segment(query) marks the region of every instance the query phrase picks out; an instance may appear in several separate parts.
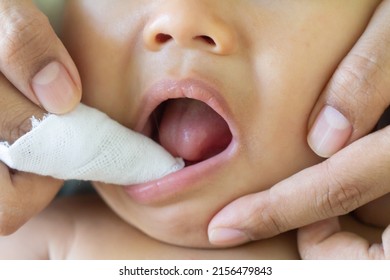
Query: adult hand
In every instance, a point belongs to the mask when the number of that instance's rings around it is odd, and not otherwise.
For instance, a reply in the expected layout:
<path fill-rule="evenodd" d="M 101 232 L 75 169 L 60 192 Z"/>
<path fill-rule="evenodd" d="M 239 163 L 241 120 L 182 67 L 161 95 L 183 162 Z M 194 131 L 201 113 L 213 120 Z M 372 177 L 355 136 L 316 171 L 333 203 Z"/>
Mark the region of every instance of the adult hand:
<path fill-rule="evenodd" d="M 60 188 L 62 184 L 61 180 L 56 180 L 50 177 L 42 177 L 34 174 L 12 171 L 0 161 L 0 235 L 6 235 L 12 233 L 33 216 L 43 209 L 54 197 Z M 5 140 L 11 143 L 27 132 L 31 129 L 31 124 L 30 117 L 34 115 L 38 118 L 44 115 L 44 111 L 39 107 L 30 102 L 12 86 L 6 78 L 0 72 L 0 139 Z"/>
<path fill-rule="evenodd" d="M 385 229 L 381 237 L 382 243 L 378 243 L 370 244 L 370 242 L 364 238 L 356 234 L 342 230 L 339 223 L 338 218 L 331 218 L 304 227 L 298 230 L 298 245 L 301 257 L 304 259 L 366 259 L 390 259 L 390 225 Z"/>
<path fill-rule="evenodd" d="M 38 116 L 43 115 L 42 107 L 51 113 L 64 113 L 74 108 L 81 98 L 81 84 L 78 72 L 71 58 L 51 27 L 47 18 L 36 7 L 31 0 L 0 0 L 0 107 L 0 139 L 12 142 L 29 130 L 31 126 L 29 118 L 33 115 Z M 10 234 L 49 203 L 58 191 L 62 182 L 54 179 L 20 172 L 14 172 L 8 169 L 4 164 L 0 163 L 0 235 Z M 41 107 L 39 107 L 28 101 L 22 94 Z"/>
<path fill-rule="evenodd" d="M 46 16 L 38 10 L 31 0 L 0 0 L 0 70 L 14 86 L 28 98 L 48 111 L 54 113 L 64 113 L 69 111 L 75 107 L 79 102 L 81 97 L 81 84 L 78 72 L 71 58 L 63 45 L 56 35 L 49 22 Z"/>
<path fill-rule="evenodd" d="M 345 214 L 369 202 L 390 192 L 390 127 L 386 127 L 360 139 L 359 138 L 371 131 L 384 111 L 390 104 L 390 10 L 390 0 L 384 0 L 377 9 L 366 30 L 357 43 L 341 63 L 314 108 L 309 125 L 310 130 L 308 138 L 309 144 L 316 153 L 324 157 L 332 156 L 318 165 L 308 168 L 277 184 L 265 191 L 240 198 L 228 205 L 217 214 L 209 224 L 209 238 L 212 243 L 225 246 L 235 245 L 249 241 L 273 236 L 282 232 L 328 218 Z"/>

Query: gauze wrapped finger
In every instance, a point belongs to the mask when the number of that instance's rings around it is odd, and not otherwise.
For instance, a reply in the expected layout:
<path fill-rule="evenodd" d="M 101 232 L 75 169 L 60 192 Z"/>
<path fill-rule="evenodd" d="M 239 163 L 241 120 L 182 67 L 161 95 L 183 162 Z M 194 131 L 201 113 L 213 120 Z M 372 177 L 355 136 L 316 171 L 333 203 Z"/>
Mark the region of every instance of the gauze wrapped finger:
<path fill-rule="evenodd" d="M 33 129 L 11 145 L 3 141 L 0 146 L 0 160 L 12 168 L 21 171 L 29 172 L 61 179 L 71 179 L 90 180 L 125 185 L 141 183 L 160 178 L 184 167 L 184 162 L 172 156 L 159 145 L 152 140 L 123 126 L 111 119 L 105 114 L 93 108 L 80 104 L 76 109 L 65 115 L 48 114 L 44 119 L 40 121 L 32 117 Z"/>

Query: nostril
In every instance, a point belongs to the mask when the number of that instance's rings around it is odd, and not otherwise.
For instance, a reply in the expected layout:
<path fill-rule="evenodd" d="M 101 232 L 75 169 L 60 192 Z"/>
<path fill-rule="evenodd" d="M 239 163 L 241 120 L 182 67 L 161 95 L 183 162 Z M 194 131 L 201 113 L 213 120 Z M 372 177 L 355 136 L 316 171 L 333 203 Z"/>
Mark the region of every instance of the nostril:
<path fill-rule="evenodd" d="M 173 38 L 171 35 L 162 33 L 160 33 L 156 35 L 156 42 L 160 44 L 163 44 L 167 42 Z M 199 40 L 204 42 L 210 45 L 215 46 L 216 46 L 216 44 L 214 40 L 211 37 L 204 35 L 200 36 L 197 36 L 192 39 L 197 40 Z"/>
<path fill-rule="evenodd" d="M 156 35 L 156 42 L 160 44 L 163 44 L 172 39 L 172 36 L 167 34 L 161 33 L 160 33 Z"/>
<path fill-rule="evenodd" d="M 214 40 L 210 37 L 206 35 L 200 35 L 202 36 L 198 36 L 194 37 L 194 40 L 200 40 L 210 45 L 215 46 L 216 46 L 216 44 Z"/>

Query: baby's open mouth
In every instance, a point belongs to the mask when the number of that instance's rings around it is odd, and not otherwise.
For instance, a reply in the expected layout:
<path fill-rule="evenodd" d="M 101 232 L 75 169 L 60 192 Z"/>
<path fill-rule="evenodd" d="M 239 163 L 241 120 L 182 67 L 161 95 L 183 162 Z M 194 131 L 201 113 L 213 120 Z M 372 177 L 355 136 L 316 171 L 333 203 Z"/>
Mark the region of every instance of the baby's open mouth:
<path fill-rule="evenodd" d="M 208 159 L 224 151 L 229 145 L 232 140 L 232 134 L 227 123 L 221 116 L 205 103 L 201 101 L 189 98 L 178 98 L 166 100 L 162 103 L 153 111 L 143 132 L 145 134 L 153 139 L 161 145 L 174 156 L 183 158 L 188 166 Z"/>
<path fill-rule="evenodd" d="M 174 156 L 184 159 L 186 168 L 145 184 L 125 186 L 126 193 L 135 201 L 142 204 L 151 204 L 165 201 L 171 198 L 180 199 L 180 194 L 192 188 L 200 188 L 205 185 L 199 182 L 206 182 L 208 177 L 217 172 L 233 159 L 239 155 L 239 142 L 240 135 L 233 115 L 224 97 L 214 85 L 197 79 L 188 78 L 181 80 L 173 80 L 167 79 L 159 81 L 144 92 L 139 108 L 138 122 L 134 126 L 134 130 L 154 140 Z"/>

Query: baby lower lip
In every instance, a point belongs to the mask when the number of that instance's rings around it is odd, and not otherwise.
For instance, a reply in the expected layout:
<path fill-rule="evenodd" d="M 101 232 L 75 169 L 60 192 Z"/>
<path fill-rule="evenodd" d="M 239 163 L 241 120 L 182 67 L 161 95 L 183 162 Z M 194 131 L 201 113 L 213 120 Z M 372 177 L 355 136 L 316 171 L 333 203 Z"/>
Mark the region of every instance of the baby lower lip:
<path fill-rule="evenodd" d="M 202 180 L 207 180 L 208 176 L 214 173 L 226 164 L 235 154 L 234 150 L 237 150 L 233 140 L 229 146 L 221 153 L 204 161 L 188 166 L 183 169 L 157 180 L 142 184 L 124 186 L 124 189 L 128 196 L 136 203 L 144 205 L 152 205 L 172 202 L 172 200 L 180 200 L 186 191 L 201 187 L 209 184 L 202 183 Z"/>

